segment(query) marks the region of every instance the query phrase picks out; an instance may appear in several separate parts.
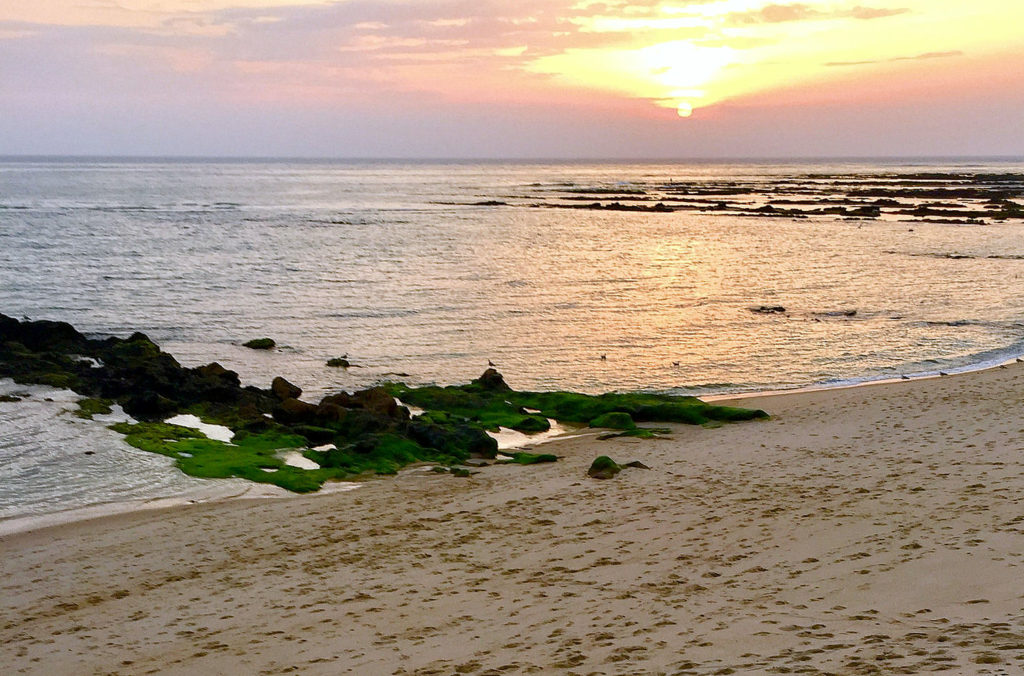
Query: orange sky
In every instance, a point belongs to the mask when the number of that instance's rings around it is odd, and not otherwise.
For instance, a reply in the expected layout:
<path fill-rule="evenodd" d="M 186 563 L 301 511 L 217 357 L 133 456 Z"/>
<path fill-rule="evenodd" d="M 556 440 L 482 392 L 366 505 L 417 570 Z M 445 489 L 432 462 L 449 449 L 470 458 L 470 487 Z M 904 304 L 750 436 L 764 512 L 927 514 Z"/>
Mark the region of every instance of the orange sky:
<path fill-rule="evenodd" d="M 73 126 L 72 110 L 120 115 L 135 110 L 140 125 L 157 127 L 168 106 L 191 104 L 193 113 L 211 121 L 238 115 L 280 119 L 337 115 L 363 128 L 392 124 L 404 134 L 416 132 L 417 110 L 443 125 L 445 117 L 459 117 L 470 129 L 483 123 L 476 115 L 521 111 L 522 125 L 599 120 L 608 128 L 630 129 L 632 138 L 648 136 L 643 124 L 673 124 L 682 139 L 702 122 L 742 117 L 737 111 L 750 110 L 763 125 L 765 111 L 800 108 L 912 107 L 952 118 L 967 105 L 1011 119 L 1020 112 L 1020 91 L 1024 82 L 1024 3 L 1019 0 L 810 0 L 772 3 L 761 0 L 522 0 L 518 2 L 479 0 L 0 0 L 0 90 L 12 115 L 30 118 L 53 113 L 52 127 Z M 18 152 L 9 139 L 46 131 L 42 120 L 8 118 L 8 128 L 0 120 L 0 152 Z M 131 140 L 106 129 L 122 146 Z"/>

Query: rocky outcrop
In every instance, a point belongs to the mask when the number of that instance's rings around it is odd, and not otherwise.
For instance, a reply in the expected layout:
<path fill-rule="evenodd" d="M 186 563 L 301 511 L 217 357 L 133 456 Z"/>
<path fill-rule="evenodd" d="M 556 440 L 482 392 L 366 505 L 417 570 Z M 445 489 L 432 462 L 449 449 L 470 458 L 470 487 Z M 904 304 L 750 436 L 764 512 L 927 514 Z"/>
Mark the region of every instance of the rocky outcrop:
<path fill-rule="evenodd" d="M 296 399 L 302 395 L 302 389 L 294 385 L 282 377 L 279 376 L 274 378 L 271 384 L 271 390 L 278 399 L 283 401 L 292 398 Z"/>

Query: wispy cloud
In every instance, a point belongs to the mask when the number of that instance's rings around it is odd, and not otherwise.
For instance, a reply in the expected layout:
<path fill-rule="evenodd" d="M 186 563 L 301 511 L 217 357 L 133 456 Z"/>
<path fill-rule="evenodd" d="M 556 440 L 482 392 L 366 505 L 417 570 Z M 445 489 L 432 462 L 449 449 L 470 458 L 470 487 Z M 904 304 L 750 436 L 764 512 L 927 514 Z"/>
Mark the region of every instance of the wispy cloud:
<path fill-rule="evenodd" d="M 910 56 L 901 56 L 884 59 L 852 61 L 842 61 L 826 62 L 825 65 L 831 67 L 842 67 L 868 65 L 906 61 L 915 61 L 956 57 L 963 56 L 964 52 L 957 50 L 952 51 L 932 52 L 928 52 Z"/>
<path fill-rule="evenodd" d="M 850 9 L 819 9 L 804 3 L 772 4 L 753 11 L 732 13 L 728 18 L 729 22 L 737 25 L 762 24 L 770 24 L 802 21 L 844 19 L 870 20 L 894 16 L 910 12 L 909 8 L 876 8 L 857 6 Z"/>

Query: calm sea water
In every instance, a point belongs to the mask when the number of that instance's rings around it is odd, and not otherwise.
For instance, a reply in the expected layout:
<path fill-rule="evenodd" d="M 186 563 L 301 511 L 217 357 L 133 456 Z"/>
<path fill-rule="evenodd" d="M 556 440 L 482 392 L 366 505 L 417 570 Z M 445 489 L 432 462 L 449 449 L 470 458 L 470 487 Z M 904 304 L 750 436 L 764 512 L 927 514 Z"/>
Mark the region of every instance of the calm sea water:
<path fill-rule="evenodd" d="M 870 175 L 908 171 L 1024 171 L 1024 163 L 971 164 L 478 164 L 0 161 L 0 313 L 65 321 L 96 334 L 145 332 L 189 366 L 218 360 L 261 386 L 283 374 L 313 396 L 396 377 L 411 383 L 456 383 L 476 377 L 492 360 L 517 389 L 644 390 L 687 393 L 757 390 L 952 369 L 1014 356 L 1024 351 L 1024 227 L 1018 221 L 982 226 L 833 218 L 765 218 L 693 211 L 672 213 L 538 208 L 556 193 L 564 197 L 691 181 L 776 182 L 811 173 Z M 69 506 L 69 496 L 49 487 L 41 503 L 27 507 L 36 480 L 23 471 L 12 487 L 10 458 L 40 438 L 16 432 L 22 404 L 3 404 L 0 420 L 0 516 Z M 274 338 L 283 348 L 267 354 L 243 349 L 239 343 L 262 335 Z M 109 491 L 77 489 L 75 505 L 112 499 Z M 344 353 L 355 366 L 347 370 L 329 369 L 323 362 Z M 784 305 L 785 316 L 750 312 L 759 305 Z M 98 476 L 117 471 L 112 463 L 84 472 Z M 153 476 L 175 471 L 156 466 Z"/>

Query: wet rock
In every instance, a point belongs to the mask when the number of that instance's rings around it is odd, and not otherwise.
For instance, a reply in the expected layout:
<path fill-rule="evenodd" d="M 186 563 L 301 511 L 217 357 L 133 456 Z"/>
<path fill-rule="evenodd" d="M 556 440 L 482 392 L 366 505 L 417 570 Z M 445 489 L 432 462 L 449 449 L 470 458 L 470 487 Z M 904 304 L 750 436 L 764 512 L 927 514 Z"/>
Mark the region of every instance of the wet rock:
<path fill-rule="evenodd" d="M 348 411 L 344 408 L 335 404 L 327 403 L 321 403 L 316 410 L 316 415 L 317 419 L 332 422 L 341 422 L 346 418 Z"/>
<path fill-rule="evenodd" d="M 650 467 L 639 461 L 632 461 L 626 464 L 622 467 L 645 469 L 650 469 Z"/>
<path fill-rule="evenodd" d="M 504 380 L 502 375 L 495 368 L 488 368 L 481 376 L 472 382 L 477 385 L 486 390 L 493 391 L 511 391 L 511 389 Z"/>
<path fill-rule="evenodd" d="M 327 367 L 346 368 L 350 368 L 350 362 L 345 358 L 339 357 L 330 359 L 326 363 Z"/>
<path fill-rule="evenodd" d="M 316 420 L 318 406 L 294 398 L 290 398 L 282 401 L 273 411 L 273 415 L 274 419 L 285 424 L 308 423 Z"/>
<path fill-rule="evenodd" d="M 302 390 L 282 377 L 279 376 L 274 378 L 271 384 L 271 390 L 276 397 L 283 401 L 292 398 L 297 399 L 302 395 Z"/>
<path fill-rule="evenodd" d="M 763 305 L 749 308 L 752 313 L 759 314 L 779 314 L 786 313 L 786 308 L 782 306 L 768 306 Z"/>
<path fill-rule="evenodd" d="M 256 350 L 268 350 L 272 349 L 276 346 L 276 342 L 272 339 L 268 338 L 261 338 L 248 341 L 242 344 L 245 347 Z"/>

